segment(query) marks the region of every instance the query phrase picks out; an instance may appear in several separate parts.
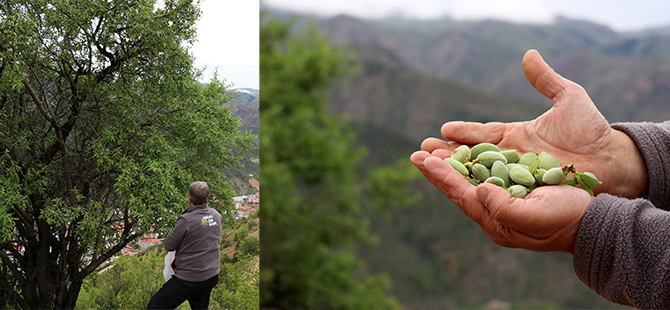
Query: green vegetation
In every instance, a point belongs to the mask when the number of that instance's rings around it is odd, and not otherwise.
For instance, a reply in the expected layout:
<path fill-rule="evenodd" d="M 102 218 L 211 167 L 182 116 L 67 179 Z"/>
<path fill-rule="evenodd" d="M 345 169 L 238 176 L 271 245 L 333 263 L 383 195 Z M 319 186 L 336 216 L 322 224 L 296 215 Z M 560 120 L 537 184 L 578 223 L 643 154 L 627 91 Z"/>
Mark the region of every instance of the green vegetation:
<path fill-rule="evenodd" d="M 92 274 L 85 280 L 75 309 L 144 309 L 153 295 L 161 288 L 165 281 L 163 277 L 164 259 L 167 252 L 161 243 L 148 249 L 139 254 L 128 257 L 121 256 L 113 260 L 108 267 Z M 218 284 L 212 291 L 210 298 L 210 309 L 259 309 L 259 285 L 258 252 L 240 249 L 228 242 L 229 246 L 225 246 L 227 241 L 231 239 L 235 231 L 247 231 L 248 238 L 244 240 L 256 240 L 256 248 L 258 244 L 259 220 L 253 219 L 245 218 L 228 223 L 222 232 L 221 267 Z M 184 302 L 178 309 L 190 309 L 188 302 Z"/>
<path fill-rule="evenodd" d="M 0 5 L 0 171 L 0 267 L 0 307 L 32 309 L 74 308 L 84 279 L 125 246 L 154 228 L 161 232 L 172 227 L 178 214 L 185 208 L 189 183 L 198 180 L 207 181 L 216 197 L 234 197 L 231 185 L 220 171 L 239 165 L 240 153 L 249 149 L 254 135 L 239 132 L 240 122 L 224 104 L 231 99 L 226 85 L 215 77 L 206 85 L 200 84 L 201 71 L 195 68 L 188 49 L 196 37 L 195 24 L 200 15 L 199 3 L 190 1 L 166 0 L 158 4 L 152 0 L 114 1 L 59 1 L 7 0 Z M 222 213 L 233 209 L 230 200 L 219 200 L 209 204 Z"/>
<path fill-rule="evenodd" d="M 379 173 L 375 181 L 366 182 L 358 178 L 358 171 L 369 170 L 359 162 L 364 151 L 356 145 L 356 138 L 348 124 L 340 117 L 328 113 L 325 108 L 324 90 L 334 81 L 349 71 L 346 61 L 350 59 L 344 50 L 330 46 L 324 36 L 310 27 L 298 34 L 291 34 L 291 24 L 274 19 L 266 19 L 262 12 L 261 39 L 261 88 L 263 92 L 260 103 L 261 111 L 261 172 L 263 180 L 263 206 L 260 216 L 263 220 L 263 235 L 261 239 L 261 307 L 271 309 L 399 309 L 399 304 L 387 294 L 389 288 L 386 276 L 371 274 L 355 252 L 355 246 L 371 244 L 376 238 L 368 233 L 365 213 L 370 204 L 364 203 L 368 195 L 392 197 L 402 190 L 402 186 L 394 187 L 390 184 L 403 184 L 411 174 L 404 174 L 395 180 L 386 177 L 399 175 Z M 387 180 L 389 187 L 381 186 Z"/>

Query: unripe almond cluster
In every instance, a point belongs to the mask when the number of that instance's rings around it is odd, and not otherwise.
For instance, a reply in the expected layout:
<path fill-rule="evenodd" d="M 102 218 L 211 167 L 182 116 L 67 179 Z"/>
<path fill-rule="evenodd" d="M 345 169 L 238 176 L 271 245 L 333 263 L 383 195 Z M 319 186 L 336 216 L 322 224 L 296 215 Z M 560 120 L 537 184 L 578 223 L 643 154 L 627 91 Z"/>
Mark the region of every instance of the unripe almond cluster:
<path fill-rule="evenodd" d="M 466 145 L 462 145 L 453 151 L 451 157 L 444 160 L 465 177 L 472 183 L 477 185 L 483 182 L 496 184 L 508 190 L 513 198 L 521 198 L 538 186 L 551 185 L 578 185 L 593 195 L 592 187 L 602 184 L 591 172 L 577 172 L 573 165 L 562 167 L 554 156 L 546 152 L 537 153 L 531 152 L 521 155 L 515 150 L 500 150 L 496 145 L 489 143 L 481 143 L 470 148 Z M 572 173 L 572 179 L 567 179 L 568 173 Z"/>

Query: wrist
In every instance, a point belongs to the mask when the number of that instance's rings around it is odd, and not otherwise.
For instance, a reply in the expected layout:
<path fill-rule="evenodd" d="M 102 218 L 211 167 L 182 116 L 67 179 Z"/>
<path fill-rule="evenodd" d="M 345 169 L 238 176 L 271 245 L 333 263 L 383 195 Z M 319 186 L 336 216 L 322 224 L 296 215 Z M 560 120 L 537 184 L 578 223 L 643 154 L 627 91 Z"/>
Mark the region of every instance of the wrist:
<path fill-rule="evenodd" d="M 608 193 L 630 198 L 639 198 L 648 193 L 649 174 L 644 159 L 637 145 L 633 139 L 625 133 L 619 130 L 612 129 L 613 140 L 608 151 L 612 154 L 611 159 L 614 163 L 606 165 L 612 169 L 610 172 L 611 175 Z"/>

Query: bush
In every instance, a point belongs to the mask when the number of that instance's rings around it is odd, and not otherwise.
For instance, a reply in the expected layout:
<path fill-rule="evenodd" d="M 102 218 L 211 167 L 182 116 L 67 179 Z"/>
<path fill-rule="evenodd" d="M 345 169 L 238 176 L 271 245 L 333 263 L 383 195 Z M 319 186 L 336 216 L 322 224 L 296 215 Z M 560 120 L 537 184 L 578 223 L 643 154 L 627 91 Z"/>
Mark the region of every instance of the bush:
<path fill-rule="evenodd" d="M 244 240 L 249 234 L 249 230 L 245 227 L 243 227 L 235 231 L 233 238 L 233 243 L 237 246 L 235 247 L 239 247 L 240 241 Z"/>
<path fill-rule="evenodd" d="M 252 255 L 253 256 L 258 254 L 259 252 L 259 238 L 253 236 L 249 236 L 243 240 L 240 244 L 237 250 L 242 254 L 248 255 Z"/>

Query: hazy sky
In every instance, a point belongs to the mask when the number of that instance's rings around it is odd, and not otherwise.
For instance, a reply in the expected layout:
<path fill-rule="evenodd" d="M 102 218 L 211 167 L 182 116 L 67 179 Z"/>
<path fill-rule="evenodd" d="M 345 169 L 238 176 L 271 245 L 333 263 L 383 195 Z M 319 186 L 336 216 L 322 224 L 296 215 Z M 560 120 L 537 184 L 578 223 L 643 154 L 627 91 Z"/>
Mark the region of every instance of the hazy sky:
<path fill-rule="evenodd" d="M 670 1 L 664 0 L 496 0 L 336 0 L 264 0 L 264 5 L 295 10 L 305 13 L 315 13 L 326 16 L 344 13 L 359 17 L 379 18 L 394 15 L 418 18 L 436 18 L 444 16 L 449 16 L 458 20 L 471 19 L 493 18 L 516 22 L 541 23 L 548 23 L 557 15 L 573 18 L 584 19 L 606 25 L 617 31 L 633 31 L 651 27 L 670 26 Z"/>
<path fill-rule="evenodd" d="M 191 49 L 191 53 L 196 57 L 195 66 L 199 68 L 208 67 L 204 74 L 204 82 L 210 81 L 214 71 L 218 66 L 218 75 L 220 79 L 225 79 L 228 85 L 232 83 L 234 88 L 259 88 L 259 0 L 201 0 L 202 17 L 197 24 L 198 40 Z"/>

